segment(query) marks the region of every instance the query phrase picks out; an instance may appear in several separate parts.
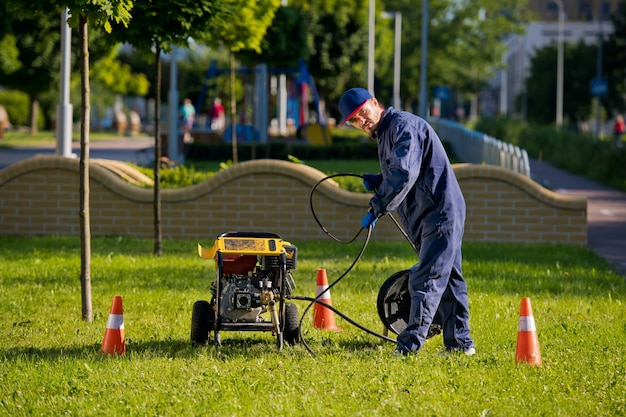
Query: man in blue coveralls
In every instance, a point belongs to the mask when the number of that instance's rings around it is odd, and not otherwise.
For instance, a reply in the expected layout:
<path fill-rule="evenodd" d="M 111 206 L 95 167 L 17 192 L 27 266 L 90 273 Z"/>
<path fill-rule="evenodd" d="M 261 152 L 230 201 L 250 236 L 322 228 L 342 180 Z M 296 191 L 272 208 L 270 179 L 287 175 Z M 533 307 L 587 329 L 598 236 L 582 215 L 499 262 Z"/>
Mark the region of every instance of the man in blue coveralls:
<path fill-rule="evenodd" d="M 354 88 L 344 92 L 338 104 L 344 121 L 367 133 L 377 141 L 381 174 L 365 174 L 363 182 L 367 190 L 375 192 L 370 201 L 370 208 L 360 224 L 365 228 L 374 227 L 378 218 L 392 211 L 396 211 L 410 239 L 418 251 L 419 262 L 410 270 L 408 284 L 411 301 L 410 315 L 407 328 L 398 335 L 396 352 L 403 355 L 418 351 L 424 344 L 429 328 L 438 309 L 442 317 L 443 339 L 446 351 L 463 352 L 469 356 L 475 355 L 475 347 L 470 335 L 467 285 L 463 277 L 461 265 L 462 257 L 461 250 L 466 208 L 463 195 L 441 141 L 433 129 L 425 120 L 410 113 L 390 108 L 384 109 L 368 91 L 362 88 Z"/>

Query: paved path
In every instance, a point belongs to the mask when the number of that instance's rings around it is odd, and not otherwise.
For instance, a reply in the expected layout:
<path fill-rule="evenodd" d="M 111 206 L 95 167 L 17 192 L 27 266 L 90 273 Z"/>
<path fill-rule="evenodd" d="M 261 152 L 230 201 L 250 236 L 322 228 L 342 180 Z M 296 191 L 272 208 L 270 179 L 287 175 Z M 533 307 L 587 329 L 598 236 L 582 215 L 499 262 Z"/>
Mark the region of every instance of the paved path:
<path fill-rule="evenodd" d="M 153 159 L 154 147 L 154 138 L 130 138 L 113 139 L 109 141 L 94 141 L 90 142 L 89 153 L 91 158 L 109 159 L 135 163 L 138 165 L 145 165 L 150 164 Z M 29 158 L 36 155 L 51 155 L 55 154 L 55 146 L 30 147 L 18 147 L 10 149 L 0 148 L 0 170 L 10 165 L 21 160 Z M 72 152 L 78 157 L 80 153 L 80 145 L 76 143 L 72 143 Z"/>
<path fill-rule="evenodd" d="M 593 249 L 604 258 L 622 275 L 626 277 L 626 194 L 601 185 L 585 178 L 556 168 L 545 162 L 530 159 L 531 177 L 540 184 L 557 192 L 573 196 L 586 198 L 588 202 L 588 246 Z M 90 144 L 90 157 L 108 159 L 131 162 L 140 165 L 148 165 L 153 158 L 153 138 L 123 138 L 109 141 L 95 141 Z M 37 154 L 55 154 L 54 146 L 37 148 L 17 148 L 9 150 L 0 148 L 0 170 L 9 165 Z M 79 146 L 75 144 L 72 151 L 78 156 L 80 150 Z"/>
<path fill-rule="evenodd" d="M 587 214 L 588 230 L 588 246 L 593 249 L 604 258 L 622 275 L 626 277 L 626 193 L 621 192 L 601 185 L 586 178 L 558 169 L 547 163 L 534 160 L 530 160 L 531 176 L 536 182 L 556 192 L 578 197 L 585 197 L 588 202 Z"/>

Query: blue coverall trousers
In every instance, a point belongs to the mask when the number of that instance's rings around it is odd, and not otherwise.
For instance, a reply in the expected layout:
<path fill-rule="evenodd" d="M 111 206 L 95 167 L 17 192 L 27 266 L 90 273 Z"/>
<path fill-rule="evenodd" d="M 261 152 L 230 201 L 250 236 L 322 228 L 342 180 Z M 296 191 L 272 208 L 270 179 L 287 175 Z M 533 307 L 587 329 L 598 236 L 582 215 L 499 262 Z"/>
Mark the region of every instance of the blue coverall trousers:
<path fill-rule="evenodd" d="M 423 236 L 419 252 L 419 263 L 410 270 L 408 286 L 411 302 L 409 322 L 406 329 L 397 336 L 397 350 L 406 353 L 419 350 L 424 344 L 429 328 L 438 309 L 441 313 L 443 324 L 443 340 L 446 348 L 456 350 L 465 350 L 475 346 L 470 336 L 467 286 L 462 274 L 461 263 L 462 259 L 461 250 L 462 231 L 437 229 Z"/>

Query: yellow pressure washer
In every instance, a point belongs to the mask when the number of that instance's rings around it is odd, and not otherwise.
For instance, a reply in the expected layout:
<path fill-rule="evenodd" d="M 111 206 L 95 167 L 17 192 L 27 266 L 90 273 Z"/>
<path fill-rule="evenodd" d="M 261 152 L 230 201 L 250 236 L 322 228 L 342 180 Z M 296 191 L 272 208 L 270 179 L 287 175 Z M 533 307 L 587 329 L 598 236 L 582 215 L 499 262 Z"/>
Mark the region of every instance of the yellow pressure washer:
<path fill-rule="evenodd" d="M 217 276 L 210 286 L 212 297 L 210 301 L 200 300 L 195 302 L 192 310 L 191 339 L 192 344 L 206 344 L 212 331 L 216 347 L 221 345 L 220 331 L 270 331 L 275 335 L 278 349 L 282 350 L 285 341 L 292 346 L 299 340 L 299 319 L 297 306 L 286 301 L 295 289 L 295 283 L 291 273 L 297 266 L 297 248 L 289 242 L 285 241 L 277 234 L 264 232 L 226 232 L 217 236 L 213 247 L 207 249 L 198 244 L 198 253 L 202 259 L 214 259 L 217 267 Z"/>

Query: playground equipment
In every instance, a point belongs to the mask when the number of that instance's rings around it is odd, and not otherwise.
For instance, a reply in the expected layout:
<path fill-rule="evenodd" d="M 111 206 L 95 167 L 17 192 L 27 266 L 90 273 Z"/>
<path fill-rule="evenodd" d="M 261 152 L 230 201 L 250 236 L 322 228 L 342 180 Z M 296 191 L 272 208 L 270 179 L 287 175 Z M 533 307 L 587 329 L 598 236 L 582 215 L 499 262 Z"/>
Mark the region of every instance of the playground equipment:
<path fill-rule="evenodd" d="M 254 96 L 251 100 L 254 104 L 254 133 L 250 134 L 251 130 L 247 128 L 237 129 L 237 135 L 241 131 L 243 141 L 257 140 L 259 142 L 267 142 L 269 97 L 268 76 L 278 74 L 290 74 L 295 75 L 287 98 L 287 118 L 293 121 L 295 129 L 306 126 L 309 120 L 308 113 L 309 96 L 314 105 L 317 116 L 316 124 L 319 124 L 322 128 L 321 140 L 325 143 L 329 143 L 329 138 L 326 134 L 326 120 L 320 105 L 320 99 L 312 76 L 309 72 L 304 60 L 300 60 L 299 68 L 280 68 L 268 69 L 264 63 L 253 68 L 242 67 L 235 69 L 236 73 L 244 75 L 254 75 Z M 218 68 L 217 63 L 214 59 L 205 74 L 201 91 L 195 109 L 201 109 L 204 105 L 208 95 L 215 97 L 217 88 L 215 77 L 229 72 L 229 69 Z M 238 122 L 245 125 L 245 120 L 239 120 Z"/>

